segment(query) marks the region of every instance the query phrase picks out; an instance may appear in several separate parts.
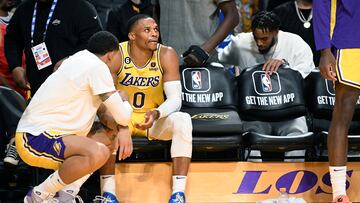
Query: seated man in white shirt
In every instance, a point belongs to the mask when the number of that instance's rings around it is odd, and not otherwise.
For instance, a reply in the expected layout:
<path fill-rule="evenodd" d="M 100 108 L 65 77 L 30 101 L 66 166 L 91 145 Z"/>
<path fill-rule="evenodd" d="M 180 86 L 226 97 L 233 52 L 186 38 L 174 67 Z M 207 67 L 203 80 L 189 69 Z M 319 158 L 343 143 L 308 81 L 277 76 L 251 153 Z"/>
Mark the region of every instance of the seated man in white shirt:
<path fill-rule="evenodd" d="M 288 63 L 290 68 L 299 72 L 304 79 L 315 67 L 313 61 L 313 55 L 311 49 L 303 39 L 297 35 L 291 33 L 279 31 L 280 21 L 274 12 L 262 11 L 255 15 L 252 24 L 252 33 L 241 33 L 234 37 L 230 43 L 219 55 L 219 60 L 224 63 L 239 66 L 242 70 L 259 64 L 264 64 L 263 70 L 270 74 L 277 71 L 282 64 Z M 275 134 L 281 136 L 287 136 L 296 135 L 308 132 L 308 130 L 305 117 L 300 117 L 292 120 L 281 122 L 243 121 L 243 131 L 256 132 L 264 134 Z M 294 154 L 298 155 L 298 152 L 293 151 L 285 155 L 290 156 Z"/>

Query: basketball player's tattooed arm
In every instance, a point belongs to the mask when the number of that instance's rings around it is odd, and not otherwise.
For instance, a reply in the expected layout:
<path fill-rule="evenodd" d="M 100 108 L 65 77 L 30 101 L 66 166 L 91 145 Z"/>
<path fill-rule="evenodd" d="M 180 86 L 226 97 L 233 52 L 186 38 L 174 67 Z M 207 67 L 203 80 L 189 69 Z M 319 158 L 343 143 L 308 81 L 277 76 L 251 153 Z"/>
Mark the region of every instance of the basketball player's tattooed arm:
<path fill-rule="evenodd" d="M 110 113 L 111 112 L 107 112 L 106 108 L 102 103 L 97 112 L 98 117 L 101 123 L 108 128 L 112 130 L 117 130 L 117 125 L 118 125 L 115 121 Z"/>
<path fill-rule="evenodd" d="M 103 105 L 102 103 L 97 112 L 97 114 L 99 118 L 101 123 L 107 127 L 113 130 L 120 130 L 118 129 L 122 127 L 121 125 L 120 127 L 113 117 L 111 113 L 107 109 L 104 104 Z M 106 101 L 111 95 L 115 93 L 115 91 L 111 91 L 113 92 L 110 92 L 102 94 L 99 95 L 102 101 Z M 122 100 L 124 101 L 128 101 L 129 99 L 128 95 L 126 92 L 119 90 L 117 91 L 121 97 Z"/>
<path fill-rule="evenodd" d="M 130 156 L 133 150 L 131 134 L 128 127 L 128 124 L 130 121 L 132 109 L 128 102 L 128 96 L 126 92 L 118 90 L 117 92 L 122 98 L 117 101 L 124 101 L 122 110 L 117 110 L 111 106 L 106 104 L 107 100 L 113 95 L 115 91 L 107 93 L 100 95 L 100 97 L 104 103 L 103 107 L 100 107 L 98 111 L 99 118 L 104 125 L 111 129 L 115 129 L 117 132 L 117 142 L 115 143 L 116 149 L 120 149 L 118 155 L 120 160 L 124 159 Z M 122 113 L 125 115 L 122 115 L 123 119 L 118 115 Z M 120 122 L 124 119 L 128 120 L 125 122 Z M 123 111 L 128 111 L 124 114 Z M 119 116 L 117 119 L 116 116 Z"/>
<path fill-rule="evenodd" d="M 105 105 L 102 104 L 98 110 L 97 114 L 99 118 L 101 123 L 111 130 L 108 131 L 108 135 L 111 141 L 114 142 L 114 149 L 119 149 L 119 151 L 118 155 L 120 160 L 126 159 L 128 157 L 132 154 L 133 148 L 132 144 L 131 133 L 129 130 L 128 126 L 122 126 L 118 124 L 112 116 L 110 112 L 106 109 Z"/>
<path fill-rule="evenodd" d="M 110 91 L 112 92 L 107 92 L 99 95 L 101 99 L 103 102 L 107 100 L 115 91 Z"/>

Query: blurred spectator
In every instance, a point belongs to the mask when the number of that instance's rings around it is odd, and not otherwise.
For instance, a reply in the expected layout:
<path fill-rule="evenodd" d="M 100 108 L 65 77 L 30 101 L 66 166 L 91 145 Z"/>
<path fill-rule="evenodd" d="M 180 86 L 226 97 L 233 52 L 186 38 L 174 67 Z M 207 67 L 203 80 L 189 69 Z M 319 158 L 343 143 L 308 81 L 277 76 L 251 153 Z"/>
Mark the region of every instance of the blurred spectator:
<path fill-rule="evenodd" d="M 108 16 L 111 9 L 117 6 L 119 6 L 125 3 L 128 0 L 86 0 L 89 1 L 94 6 L 97 12 L 101 22 L 103 28 L 105 29 L 107 26 L 108 20 Z"/>
<path fill-rule="evenodd" d="M 112 9 L 109 14 L 108 19 L 106 30 L 110 32 L 116 36 L 120 42 L 126 41 L 130 39 L 128 37 L 127 24 L 128 20 L 135 15 L 140 13 L 145 14 L 153 17 L 154 7 L 151 3 L 151 0 L 127 0 L 125 3 L 118 7 Z"/>
<path fill-rule="evenodd" d="M 6 32 L 6 28 L 13 14 L 9 12 L 17 5 L 15 5 L 15 1 L 7 0 L 0 0 L 0 85 L 2 85 L 13 89 L 20 93 L 25 99 L 26 97 L 26 91 L 21 89 L 16 85 L 11 73 L 8 68 L 8 64 L 6 58 L 5 59 L 4 44 L 4 37 Z"/>
<path fill-rule="evenodd" d="M 166 0 L 154 0 L 155 5 L 158 5 L 157 9 L 160 9 L 160 21 L 161 37 L 163 44 L 175 48 L 179 56 L 182 54 L 183 60 L 187 66 L 198 66 L 203 64 L 207 61 L 212 62 L 217 61 L 217 53 L 215 49 L 218 44 L 226 38 L 229 33 L 233 31 L 234 27 L 239 23 L 239 17 L 234 0 L 203 0 L 199 1 L 187 0 L 172 1 Z M 219 9 L 221 9 L 224 14 L 224 21 L 219 24 Z"/>
<path fill-rule="evenodd" d="M 308 44 L 312 50 L 313 54 L 313 58 L 316 68 L 319 64 L 320 52 L 316 50 L 313 32 L 312 19 L 312 0 L 297 0 L 295 1 L 287 2 L 275 8 L 273 11 L 275 13 L 279 16 L 281 23 L 280 30 L 297 34 L 302 37 L 304 41 L 308 43 Z"/>
<path fill-rule="evenodd" d="M 95 10 L 92 5 L 84 0 L 30 0 L 24 2 L 18 7 L 9 23 L 5 39 L 5 54 L 15 81 L 20 88 L 27 89 L 27 84 L 26 77 L 28 78 L 31 89 L 31 95 L 34 95 L 37 90 L 40 86 L 53 71 L 54 68 L 57 68 L 63 59 L 86 47 L 88 39 L 96 32 L 101 30 L 101 25 Z M 26 58 L 26 74 L 24 69 L 21 65 L 21 56 L 24 50 Z M 35 55 L 40 56 L 35 63 Z"/>
<path fill-rule="evenodd" d="M 235 34 L 243 32 L 250 32 L 251 30 L 251 21 L 254 14 L 259 11 L 259 0 L 236 0 L 236 3 L 237 9 L 239 13 L 240 19 L 240 23 L 236 26 L 234 30 Z"/>
<path fill-rule="evenodd" d="M 4 36 L 6 32 L 6 28 L 12 16 L 10 12 L 16 5 L 17 1 L 5 0 L 0 0 L 0 85 L 13 89 L 20 93 L 22 97 L 26 98 L 26 91 L 21 89 L 16 85 L 11 73 L 8 68 L 8 64 L 5 57 L 4 48 Z M 0 136 L 5 136 L 0 139 L 4 139 L 8 143 L 6 147 L 6 153 L 4 158 L 4 162 L 5 166 L 16 166 L 19 162 L 19 158 L 16 152 L 14 138 L 16 127 L 20 118 L 12 113 L 14 110 L 10 109 L 9 105 L 6 105 L 1 101 L 0 118 L 0 125 L 1 131 Z M 14 98 L 1 98 L 7 100 L 7 104 L 11 104 L 18 101 L 9 100 Z"/>
<path fill-rule="evenodd" d="M 291 69 L 298 71 L 302 76 L 304 78 L 315 68 L 312 59 L 312 53 L 310 47 L 297 35 L 291 33 L 279 31 L 280 21 L 278 17 L 272 12 L 262 11 L 254 16 L 254 20 L 252 22 L 252 33 L 241 33 L 234 37 L 230 43 L 223 51 L 219 53 L 219 60 L 227 64 L 236 65 L 243 69 L 260 64 L 264 64 L 264 69 L 270 75 L 274 72 L 276 72 L 280 65 L 288 63 Z M 308 130 L 305 117 L 300 117 L 292 120 L 280 122 L 243 121 L 243 131 L 256 132 L 264 134 L 273 134 L 281 136 L 288 136 L 300 134 L 308 132 Z M 289 155 L 295 155 L 291 152 L 286 154 Z"/>

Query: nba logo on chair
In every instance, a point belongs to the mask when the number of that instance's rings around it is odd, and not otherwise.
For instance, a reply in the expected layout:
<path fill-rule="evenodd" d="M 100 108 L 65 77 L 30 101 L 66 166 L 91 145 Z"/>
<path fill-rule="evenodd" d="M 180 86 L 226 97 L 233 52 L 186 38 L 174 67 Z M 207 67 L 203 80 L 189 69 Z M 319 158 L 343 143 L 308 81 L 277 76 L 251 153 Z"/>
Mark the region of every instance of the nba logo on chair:
<path fill-rule="evenodd" d="M 252 80 L 255 92 L 259 95 L 261 96 L 274 95 L 279 94 L 281 91 L 281 86 L 279 74 L 275 72 L 271 75 L 266 74 L 265 71 L 254 71 L 252 74 Z"/>
<path fill-rule="evenodd" d="M 272 85 L 270 75 L 266 74 L 261 74 L 261 78 L 262 90 L 265 92 L 271 92 L 272 90 Z"/>
<path fill-rule="evenodd" d="M 191 71 L 192 79 L 192 88 L 195 89 L 200 89 L 202 88 L 201 73 L 200 71 Z"/>
<path fill-rule="evenodd" d="M 182 70 L 182 78 L 185 90 L 190 93 L 208 93 L 208 92 L 211 88 L 211 79 L 209 70 L 205 68 L 201 67 L 197 68 L 186 68 Z"/>

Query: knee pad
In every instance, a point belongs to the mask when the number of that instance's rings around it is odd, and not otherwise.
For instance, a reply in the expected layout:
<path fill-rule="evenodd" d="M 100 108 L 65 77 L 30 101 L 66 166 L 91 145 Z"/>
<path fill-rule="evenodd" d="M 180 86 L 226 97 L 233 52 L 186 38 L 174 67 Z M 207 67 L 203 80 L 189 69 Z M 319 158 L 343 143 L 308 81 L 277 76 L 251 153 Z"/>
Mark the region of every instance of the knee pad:
<path fill-rule="evenodd" d="M 173 134 L 171 150 L 171 156 L 172 158 L 177 157 L 191 157 L 192 149 L 192 124 L 190 115 L 186 113 L 180 112 L 176 112 L 168 116 L 170 117 L 168 118 L 172 119 L 173 127 Z"/>
<path fill-rule="evenodd" d="M 190 115 L 186 113 L 180 112 L 176 112 L 172 114 L 168 117 L 172 120 L 173 128 L 173 137 L 175 136 L 179 136 L 184 140 L 188 142 L 192 142 L 192 124 Z"/>

